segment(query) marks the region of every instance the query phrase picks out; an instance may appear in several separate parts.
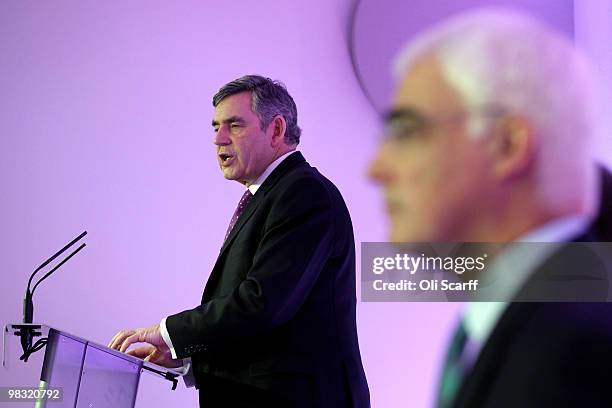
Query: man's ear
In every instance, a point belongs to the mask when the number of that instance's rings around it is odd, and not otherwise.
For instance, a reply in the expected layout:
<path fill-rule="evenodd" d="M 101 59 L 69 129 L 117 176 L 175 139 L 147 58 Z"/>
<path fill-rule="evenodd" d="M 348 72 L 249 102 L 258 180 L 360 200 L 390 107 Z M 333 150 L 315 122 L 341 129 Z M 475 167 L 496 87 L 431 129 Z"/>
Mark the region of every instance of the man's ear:
<path fill-rule="evenodd" d="M 513 178 L 522 174 L 530 168 L 534 162 L 537 149 L 537 139 L 535 131 L 529 120 L 521 116 L 510 116 L 499 119 L 494 126 L 489 147 L 493 164 L 492 169 L 495 177 L 502 180 Z"/>
<path fill-rule="evenodd" d="M 269 125 L 267 130 L 271 137 L 271 147 L 275 148 L 281 145 L 284 141 L 286 130 L 286 121 L 282 115 L 276 115 L 272 120 Z"/>

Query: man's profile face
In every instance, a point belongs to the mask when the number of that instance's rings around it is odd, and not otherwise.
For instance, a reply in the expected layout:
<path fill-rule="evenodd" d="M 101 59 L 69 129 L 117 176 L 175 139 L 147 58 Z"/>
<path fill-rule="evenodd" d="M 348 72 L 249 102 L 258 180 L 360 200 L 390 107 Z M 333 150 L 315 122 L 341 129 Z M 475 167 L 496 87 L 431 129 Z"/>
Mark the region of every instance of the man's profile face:
<path fill-rule="evenodd" d="M 396 242 L 457 241 L 468 239 L 466 232 L 470 227 L 470 223 L 478 217 L 478 207 L 486 202 L 487 163 L 482 142 L 468 133 L 465 126 L 467 115 L 461 96 L 446 81 L 435 58 L 427 57 L 415 63 L 399 84 L 387 119 L 388 131 L 369 167 L 369 176 L 383 187 L 387 212 L 390 220 L 390 240 Z"/>
<path fill-rule="evenodd" d="M 212 123 L 215 133 L 213 142 L 217 147 L 217 160 L 225 178 L 229 180 L 235 180 L 245 184 L 250 184 L 262 173 L 272 160 L 272 151 L 270 143 L 270 137 L 262 130 L 259 118 L 251 109 L 251 92 L 243 92 L 224 98 L 216 107 Z"/>

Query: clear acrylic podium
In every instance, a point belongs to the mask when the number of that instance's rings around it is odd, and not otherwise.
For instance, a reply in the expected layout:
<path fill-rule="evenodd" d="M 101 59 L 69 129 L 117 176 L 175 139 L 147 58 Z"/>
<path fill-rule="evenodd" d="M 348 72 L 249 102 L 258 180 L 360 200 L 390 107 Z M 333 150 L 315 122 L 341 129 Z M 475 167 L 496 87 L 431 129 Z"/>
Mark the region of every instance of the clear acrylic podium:
<path fill-rule="evenodd" d="M 36 407 L 57 407 L 100 408 L 106 407 L 119 408 L 132 408 L 135 403 L 141 373 L 145 371 L 171 381 L 173 390 L 182 372 L 153 364 L 45 325 L 15 323 L 5 325 L 3 343 L 3 368 L 10 373 L 12 368 L 31 364 L 38 367 L 28 367 L 32 371 L 40 370 L 40 377 L 37 383 L 31 378 L 15 384 L 24 387 L 36 387 L 41 390 L 62 389 L 62 400 L 42 399 L 34 402 Z M 38 336 L 33 341 L 47 336 L 47 343 L 44 350 L 44 357 L 33 358 L 38 354 L 43 354 L 43 349 L 32 355 L 28 362 L 19 361 L 19 357 L 22 353 L 19 332 L 25 328 L 35 329 Z M 18 406 L 28 406 L 21 402 Z"/>

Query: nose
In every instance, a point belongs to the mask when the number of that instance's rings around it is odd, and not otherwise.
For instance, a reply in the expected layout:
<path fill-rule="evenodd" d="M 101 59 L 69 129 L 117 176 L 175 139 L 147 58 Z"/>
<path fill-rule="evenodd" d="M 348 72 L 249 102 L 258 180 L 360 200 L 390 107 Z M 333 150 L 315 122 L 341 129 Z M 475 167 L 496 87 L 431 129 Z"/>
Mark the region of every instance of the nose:
<path fill-rule="evenodd" d="M 213 143 L 218 146 L 225 146 L 230 144 L 231 142 L 228 131 L 226 126 L 223 125 L 219 127 L 219 128 L 215 133 L 213 139 Z"/>
<path fill-rule="evenodd" d="M 370 162 L 367 169 L 367 174 L 368 178 L 378 183 L 384 183 L 388 180 L 390 175 L 388 165 L 389 163 L 384 160 L 384 147 L 380 146 L 377 150 Z"/>

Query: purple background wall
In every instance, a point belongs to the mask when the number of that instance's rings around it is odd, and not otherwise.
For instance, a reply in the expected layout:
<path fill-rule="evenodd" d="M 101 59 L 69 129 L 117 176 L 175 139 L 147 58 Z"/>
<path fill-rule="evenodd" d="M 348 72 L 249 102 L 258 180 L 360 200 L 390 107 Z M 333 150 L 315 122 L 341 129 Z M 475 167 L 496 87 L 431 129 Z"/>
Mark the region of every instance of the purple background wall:
<path fill-rule="evenodd" d="M 438 0 L 414 0 L 408 1 L 386 0 L 365 0 L 359 2 L 356 10 L 352 33 L 352 47 L 355 64 L 367 94 L 378 110 L 384 110 L 392 94 L 393 83 L 389 68 L 398 49 L 402 48 L 406 41 L 441 19 L 467 9 L 481 5 L 505 7 L 510 7 L 537 16 L 571 38 L 574 34 L 573 0 L 462 0 L 458 1 Z"/>
<path fill-rule="evenodd" d="M 2 181 L 0 261 L 0 324 L 20 320 L 23 293 L 30 271 L 83 229 L 88 229 L 87 248 L 37 290 L 35 319 L 104 344 L 120 329 L 157 323 L 163 316 L 195 306 L 217 254 L 226 227 L 243 187 L 223 179 L 215 162 L 210 121 L 213 110 L 209 100 L 220 85 L 246 73 L 259 73 L 283 80 L 296 100 L 304 136 L 300 148 L 311 162 L 336 183 L 344 195 L 353 218 L 357 242 L 385 240 L 386 222 L 376 189 L 364 179 L 365 167 L 377 140 L 378 125 L 375 114 L 356 81 L 346 43 L 352 2 L 347 0 L 228 2 L 81 2 L 73 1 L 39 2 L 8 0 L 0 2 L 0 176 Z M 446 334 L 461 305 L 454 304 L 358 304 L 360 340 L 374 407 L 431 406 Z M 174 392 L 161 380 L 144 374 L 137 406 L 196 406 L 196 393 L 181 386 Z M 0 368 L 0 386 L 24 384 Z M 590 22 L 588 9 L 580 18 Z"/>

